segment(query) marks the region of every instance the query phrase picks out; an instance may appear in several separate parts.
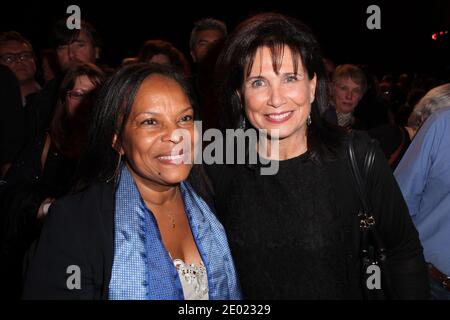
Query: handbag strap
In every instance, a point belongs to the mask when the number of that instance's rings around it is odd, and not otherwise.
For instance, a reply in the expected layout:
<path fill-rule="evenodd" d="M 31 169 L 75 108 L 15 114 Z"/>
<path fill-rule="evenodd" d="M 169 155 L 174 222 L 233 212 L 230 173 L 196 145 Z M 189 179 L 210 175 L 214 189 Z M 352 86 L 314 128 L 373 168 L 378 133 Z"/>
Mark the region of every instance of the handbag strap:
<path fill-rule="evenodd" d="M 385 297 L 389 299 L 396 299 L 396 295 L 389 272 L 389 268 L 387 264 L 387 251 L 382 240 L 375 227 L 375 220 L 372 214 L 371 204 L 368 195 L 368 181 L 370 181 L 374 165 L 374 161 L 376 152 L 376 141 L 371 139 L 365 157 L 363 170 L 364 176 L 362 176 L 356 159 L 354 145 L 354 133 L 350 131 L 348 143 L 347 151 L 350 162 L 353 179 L 356 186 L 356 190 L 360 199 L 361 205 L 359 214 L 361 235 L 361 258 L 367 263 L 372 263 L 367 259 L 369 255 L 369 242 L 371 242 L 375 251 L 377 262 L 382 269 L 382 280 Z M 366 298 L 368 297 L 366 292 Z"/>
<path fill-rule="evenodd" d="M 348 140 L 347 151 L 350 163 L 352 175 L 361 205 L 359 215 L 362 227 L 369 227 L 375 225 L 375 220 L 371 214 L 372 210 L 369 198 L 367 194 L 368 188 L 368 181 L 372 173 L 375 156 L 375 141 L 371 139 L 364 159 L 363 176 L 357 162 L 354 145 L 354 133 L 350 131 Z"/>

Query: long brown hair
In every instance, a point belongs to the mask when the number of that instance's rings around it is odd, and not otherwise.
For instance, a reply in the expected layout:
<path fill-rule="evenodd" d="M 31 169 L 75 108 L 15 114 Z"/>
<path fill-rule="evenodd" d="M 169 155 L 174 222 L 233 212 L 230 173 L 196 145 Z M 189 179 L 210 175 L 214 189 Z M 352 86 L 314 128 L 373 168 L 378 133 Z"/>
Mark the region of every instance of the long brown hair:
<path fill-rule="evenodd" d="M 68 69 L 61 83 L 54 115 L 50 127 L 50 137 L 55 147 L 63 154 L 69 157 L 78 157 L 82 149 L 86 142 L 87 136 L 87 131 L 88 119 L 94 104 L 95 89 L 84 97 L 80 104 L 72 115 L 69 114 L 66 100 L 68 92 L 73 88 L 78 77 L 87 76 L 91 82 L 95 85 L 95 88 L 99 88 L 104 81 L 105 76 L 102 70 L 93 64 L 87 63 L 77 63 Z"/>

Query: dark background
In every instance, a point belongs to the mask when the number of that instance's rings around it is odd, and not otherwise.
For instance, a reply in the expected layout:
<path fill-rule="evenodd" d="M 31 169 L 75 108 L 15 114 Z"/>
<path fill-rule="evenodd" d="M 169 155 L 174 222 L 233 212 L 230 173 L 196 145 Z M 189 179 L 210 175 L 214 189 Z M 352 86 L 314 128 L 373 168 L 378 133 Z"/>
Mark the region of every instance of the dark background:
<path fill-rule="evenodd" d="M 150 0 L 142 1 L 132 0 L 120 1 L 62 1 L 58 3 L 51 1 L 9 1 L 0 5 L 0 31 L 15 30 L 20 32 L 31 40 L 37 52 L 48 46 L 48 34 L 57 19 L 70 16 L 65 12 L 69 4 L 76 4 L 80 6 L 82 19 L 92 22 L 100 32 L 104 42 L 101 62 L 116 67 L 124 57 L 134 56 L 145 39 L 160 38 L 170 41 L 189 57 L 188 42 L 193 22 L 202 17 L 213 17 L 225 21 L 230 31 L 244 18 L 254 13 L 266 11 L 276 11 L 297 17 L 310 26 L 318 37 L 326 55 L 338 64 L 343 63 L 355 63 L 368 64 L 371 71 L 380 76 L 388 72 L 394 73 L 411 72 L 434 75 L 448 80 L 450 72 L 450 46 L 449 34 L 434 42 L 430 37 L 433 33 L 450 29 L 450 1 L 446 0 L 441 1 L 435 0 L 413 2 L 407 1 L 307 1 L 295 0 L 283 1 L 251 0 L 207 1 L 194 0 L 188 1 L 161 0 L 157 1 Z M 377 4 L 381 10 L 381 30 L 368 30 L 365 22 L 369 16 L 365 11 L 370 4 Z"/>

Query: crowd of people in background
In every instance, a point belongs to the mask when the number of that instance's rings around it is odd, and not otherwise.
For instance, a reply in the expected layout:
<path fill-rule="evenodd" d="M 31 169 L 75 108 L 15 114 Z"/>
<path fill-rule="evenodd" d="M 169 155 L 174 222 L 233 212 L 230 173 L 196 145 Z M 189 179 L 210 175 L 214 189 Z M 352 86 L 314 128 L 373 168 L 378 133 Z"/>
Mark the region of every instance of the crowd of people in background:
<path fill-rule="evenodd" d="M 256 84 L 249 87 L 246 78 L 253 77 L 267 80 L 267 86 L 273 86 L 286 62 L 300 55 L 305 73 L 311 72 L 308 84 L 313 93 L 308 105 L 314 115 L 305 119 L 306 127 L 313 132 L 304 147 L 309 151 L 333 144 L 331 139 L 317 142 L 326 135 L 363 131 L 361 141 L 376 139 L 391 172 L 385 172 L 381 163 L 378 168 L 385 178 L 376 196 L 375 207 L 393 203 L 390 211 L 402 211 L 402 199 L 396 182 L 390 177 L 394 173 L 419 236 L 428 268 L 432 297 L 439 299 L 450 299 L 450 252 L 446 244 L 450 239 L 450 145 L 450 84 L 449 79 L 439 79 L 413 73 L 374 75 L 368 66 L 348 63 L 337 65 L 329 58 L 318 56 L 314 48 L 304 48 L 307 38 L 292 43 L 284 37 L 288 32 L 309 35 L 308 31 L 268 28 L 271 22 L 291 24 L 281 17 L 268 15 L 246 22 L 231 34 L 224 22 L 211 18 L 196 21 L 188 40 L 190 53 L 185 54 L 168 41 L 161 39 L 146 39 L 134 57 L 124 57 L 120 66 L 113 67 L 100 64 L 102 41 L 94 26 L 82 20 L 81 29 L 69 30 L 64 19 L 55 24 L 50 36 L 51 48 L 35 53 L 32 43 L 17 31 L 0 32 L 0 237 L 1 273 L 7 275 L 2 294 L 8 299 L 21 297 L 26 286 L 25 297 L 39 298 L 39 292 L 45 297 L 54 298 L 57 291 L 39 291 L 45 272 L 33 262 L 34 251 L 49 211 L 55 201 L 80 190 L 80 180 L 88 158 L 93 166 L 106 166 L 116 179 L 117 170 L 130 181 L 117 184 L 137 197 L 116 202 L 116 211 L 130 201 L 139 201 L 139 193 L 155 216 L 161 208 L 145 198 L 143 188 L 127 189 L 140 175 L 139 163 L 130 161 L 140 149 L 133 140 L 127 142 L 137 150 L 112 146 L 117 152 L 109 158 L 89 158 L 85 153 L 94 143 L 93 133 L 104 143 L 97 148 L 107 147 L 105 141 L 130 130 L 124 120 L 135 114 L 135 104 L 124 112 L 127 100 L 140 101 L 135 89 L 158 85 L 133 76 L 144 72 L 149 79 L 164 78 L 166 88 L 179 92 L 181 102 L 191 106 L 196 119 L 201 120 L 205 129 L 250 128 L 265 129 L 258 117 Z M 193 227 L 185 229 L 183 235 L 197 268 L 193 271 L 181 261 L 182 271 L 200 273 L 204 264 L 216 273 L 225 272 L 226 278 L 209 276 L 209 298 L 235 299 L 244 298 L 350 298 L 356 296 L 342 293 L 343 287 L 308 288 L 334 271 L 326 268 L 301 294 L 295 295 L 296 280 L 278 291 L 275 281 L 290 281 L 282 275 L 262 279 L 257 277 L 286 264 L 283 269 L 290 270 L 288 259 L 260 265 L 249 252 L 268 245 L 244 246 L 254 240 L 251 234 L 243 235 L 259 218 L 244 218 L 244 212 L 260 211 L 268 220 L 280 207 L 270 207 L 273 212 L 258 205 L 258 197 L 274 188 L 307 188 L 299 182 L 305 173 L 289 159 L 300 154 L 286 155 L 285 167 L 278 177 L 281 182 L 262 180 L 245 170 L 223 171 L 213 167 L 207 168 L 208 182 L 216 190 L 214 203 L 230 244 L 229 250 L 225 235 L 213 236 L 194 251 L 193 241 L 201 232 Z M 140 283 L 123 291 L 123 268 L 127 263 L 115 253 L 109 283 L 92 283 L 93 293 L 85 291 L 81 298 L 184 298 L 153 289 L 139 297 Z M 325 168 L 312 165 L 305 183 L 321 196 L 320 203 L 325 203 L 328 175 L 322 175 Z M 180 210 L 189 200 L 207 207 L 208 201 L 200 201 L 187 184 L 183 184 L 179 195 L 176 190 L 172 207 Z M 307 281 L 314 266 L 314 254 L 305 253 L 292 260 L 304 265 L 301 281 Z M 281 210 L 294 212 L 296 207 L 309 203 L 311 210 L 317 210 L 317 203 L 306 197 L 301 200 L 289 198 Z M 402 284 L 401 297 L 424 298 L 421 288 Z M 181 287 L 194 299 L 208 298 L 208 294 L 198 292 L 202 286 L 190 287 L 184 279 Z M 171 226 L 160 227 L 166 249 L 179 250 L 170 235 Z M 411 239 L 405 254 L 413 254 L 421 246 L 405 233 L 403 238 L 393 239 L 395 243 Z M 209 222 L 212 231 L 223 227 L 209 216 L 210 211 L 198 209 Z M 208 256 L 205 252 L 210 246 L 227 254 Z M 278 57 L 264 62 L 265 48 L 271 48 L 270 54 Z M 185 183 L 189 169 L 173 181 Z M 304 218 L 290 225 L 302 228 L 308 221 Z M 403 233 L 393 226 L 385 226 L 384 232 Z M 399 217 L 404 228 L 410 228 L 408 218 Z M 320 61 L 306 61 L 305 55 L 315 55 Z M 177 118 L 177 111 L 167 107 L 164 111 Z M 111 90 L 124 95 L 116 102 Z M 269 233 L 266 239 L 276 242 L 279 237 Z M 38 260 L 43 258 L 42 247 L 37 246 Z M 192 100 L 190 91 L 184 85 L 185 80 L 193 87 Z M 332 213 L 331 207 L 319 205 L 322 211 Z M 277 259 L 276 251 L 269 246 L 266 250 Z M 225 176 L 240 176 L 233 183 Z M 115 239 L 121 254 L 128 254 Z M 260 69 L 246 68 L 249 61 Z M 383 197 L 383 186 L 392 193 Z M 51 243 L 51 239 L 43 238 L 42 243 Z M 93 281 L 102 278 L 98 275 L 92 275 Z M 171 284 L 170 290 L 176 291 L 176 284 Z M 241 277 L 242 293 L 237 283 Z M 127 168 L 122 157 L 131 163 Z M 104 124 L 115 130 L 108 132 Z M 276 105 L 275 97 L 269 102 Z M 319 79 L 322 68 L 324 77 Z"/>

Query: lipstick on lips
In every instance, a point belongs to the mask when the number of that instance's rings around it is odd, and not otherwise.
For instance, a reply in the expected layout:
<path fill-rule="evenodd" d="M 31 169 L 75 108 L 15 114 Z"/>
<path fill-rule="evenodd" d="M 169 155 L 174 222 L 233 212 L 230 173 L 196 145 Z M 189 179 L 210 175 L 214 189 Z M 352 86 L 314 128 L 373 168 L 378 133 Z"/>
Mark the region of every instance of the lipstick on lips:
<path fill-rule="evenodd" d="M 265 114 L 265 117 L 269 122 L 278 124 L 281 123 L 282 123 L 290 119 L 293 114 L 293 111 L 285 111 L 287 112 L 275 113 Z"/>

